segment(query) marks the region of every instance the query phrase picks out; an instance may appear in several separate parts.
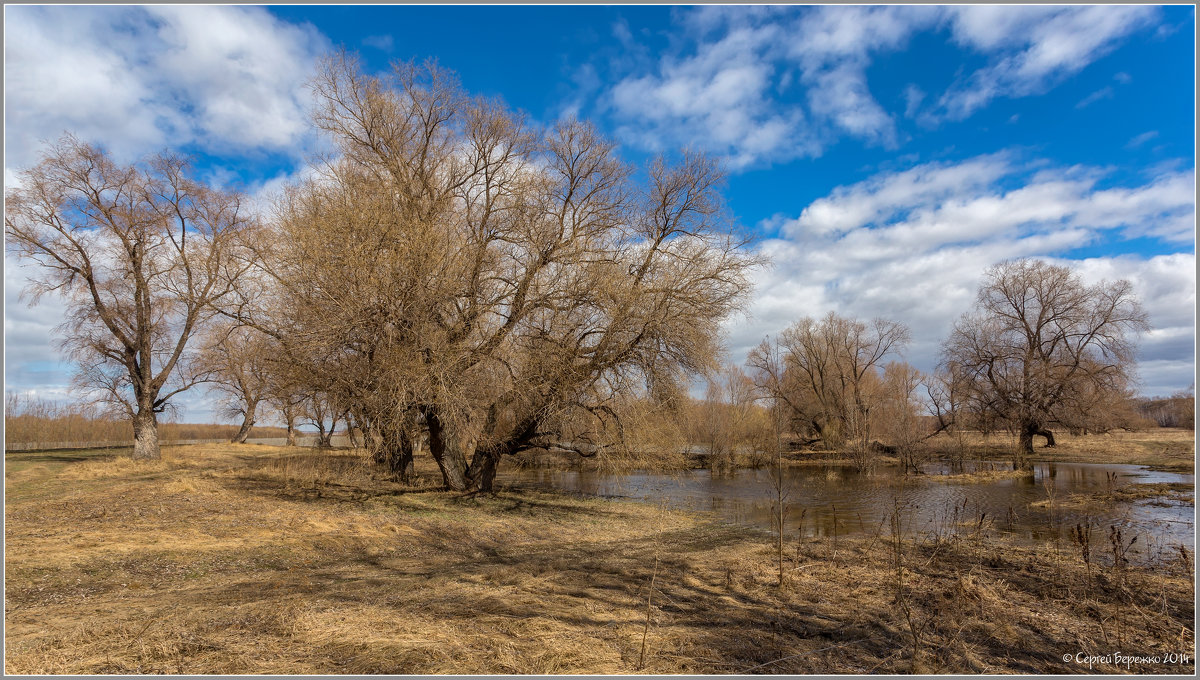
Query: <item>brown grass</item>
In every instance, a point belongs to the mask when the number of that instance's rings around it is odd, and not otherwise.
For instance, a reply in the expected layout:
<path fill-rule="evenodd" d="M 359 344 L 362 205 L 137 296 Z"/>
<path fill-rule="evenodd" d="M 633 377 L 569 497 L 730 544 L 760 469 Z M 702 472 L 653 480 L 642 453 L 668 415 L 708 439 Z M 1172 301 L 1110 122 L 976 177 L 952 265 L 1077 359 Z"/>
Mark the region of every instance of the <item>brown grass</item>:
<path fill-rule="evenodd" d="M 1036 439 L 1034 460 L 1057 462 L 1082 462 L 1144 465 L 1155 469 L 1193 473 L 1195 466 L 1195 431 L 1174 428 L 1153 428 L 1134 432 L 1116 431 L 1105 434 L 1072 435 L 1066 432 L 1055 432 L 1057 444 L 1054 448 L 1043 448 L 1041 438 Z M 942 434 L 930 441 L 932 445 L 947 451 L 958 449 L 956 453 L 963 458 L 1010 461 L 1016 448 L 1016 437 L 1004 433 L 987 435 L 972 432 L 961 435 L 963 439 L 961 446 L 949 436 Z"/>
<path fill-rule="evenodd" d="M 93 405 L 78 403 L 63 404 L 9 394 L 5 403 L 5 445 L 27 444 L 34 445 L 57 445 L 63 442 L 78 444 L 88 443 L 133 442 L 132 422 L 127 418 L 116 418 Z M 160 441 L 167 442 L 206 439 L 231 439 L 238 431 L 240 426 L 225 424 L 199 424 L 160 422 L 159 429 Z M 286 437 L 286 429 L 278 427 L 265 427 L 255 426 L 250 433 L 251 438 Z"/>
<path fill-rule="evenodd" d="M 1180 503 L 1194 505 L 1194 485 L 1182 483 L 1136 483 L 1117 487 L 1109 491 L 1082 494 L 1077 493 L 1058 498 L 1054 502 L 1055 507 L 1078 509 L 1096 508 L 1120 502 L 1130 502 L 1138 500 L 1149 500 L 1153 503 L 1166 504 Z M 1049 506 L 1049 500 L 1031 502 L 1031 507 L 1045 508 Z"/>
<path fill-rule="evenodd" d="M 1007 543 L 985 531 L 936 542 L 906 536 L 901 542 L 905 600 L 922 632 L 920 658 L 912 659 L 909 629 L 895 606 L 896 563 L 885 536 L 842 536 L 834 560 L 832 542 L 806 539 L 789 555 L 787 588 L 780 589 L 769 535 L 647 505 L 533 492 L 470 496 L 431 490 L 437 479 L 425 459 L 416 490 L 377 479 L 357 454 L 252 446 L 174 447 L 165 461 L 143 463 L 70 452 L 7 455 L 5 671 L 17 673 L 635 673 L 643 634 L 647 630 L 645 673 L 1077 672 L 1085 669 L 1061 659 L 1068 652 L 1194 653 L 1191 565 L 1166 561 L 1150 569 L 1128 565 L 1118 576 L 1094 564 L 1090 592 L 1084 593 L 1081 561 Z M 1138 667 L 1148 672 L 1191 672 L 1192 665 Z M 653 598 L 647 596 L 658 555 Z"/>
<path fill-rule="evenodd" d="M 965 484 L 974 483 L 985 483 L 1005 479 L 1017 478 L 1032 475 L 1031 471 L 1026 470 L 998 469 L 978 470 L 973 472 L 942 475 L 926 475 L 921 478 L 937 482 Z"/>

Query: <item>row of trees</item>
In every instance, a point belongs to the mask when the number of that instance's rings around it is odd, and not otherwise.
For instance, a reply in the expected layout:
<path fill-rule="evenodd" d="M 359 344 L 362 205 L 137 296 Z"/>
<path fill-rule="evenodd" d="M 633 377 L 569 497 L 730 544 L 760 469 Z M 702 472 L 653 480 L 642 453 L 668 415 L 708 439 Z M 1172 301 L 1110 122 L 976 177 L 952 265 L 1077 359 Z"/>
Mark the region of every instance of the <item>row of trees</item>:
<path fill-rule="evenodd" d="M 56 290 L 68 296 L 72 313 L 64 327 L 65 346 L 82 366 L 81 383 L 121 406 L 135 425 L 135 457 L 157 457 L 157 417 L 180 391 L 221 372 L 249 424 L 263 399 L 274 399 L 282 410 L 303 394 L 354 424 L 378 461 L 405 477 L 418 443 L 426 442 L 449 489 L 489 489 L 500 457 L 533 447 L 557 447 L 588 455 L 627 445 L 625 415 L 680 400 L 687 377 L 713 366 L 720 322 L 747 301 L 749 270 L 760 262 L 733 231 L 719 191 L 722 176 L 714 161 L 686 153 L 677 165 L 658 159 L 639 171 L 618 158 L 613 144 L 579 121 L 538 129 L 494 100 L 469 96 L 437 66 L 398 65 L 389 76 L 366 76 L 352 57 L 339 55 L 327 60 L 313 87 L 319 101 L 315 121 L 339 151 L 313 168 L 310 178 L 288 188 L 267 219 L 248 215 L 240 198 L 189 180 L 183 162 L 168 155 L 134 167 L 119 166 L 96 148 L 67 137 L 9 193 L 5 221 L 9 248 L 43 266 L 33 295 Z M 243 352 L 265 358 L 259 367 L 242 362 Z"/>
<path fill-rule="evenodd" d="M 557 448 L 585 456 L 638 448 L 633 433 L 654 431 L 655 413 L 678 414 L 693 376 L 716 372 L 720 323 L 747 303 L 750 271 L 762 262 L 733 227 L 720 192 L 722 173 L 710 159 L 686 152 L 675 164 L 659 158 L 639 170 L 620 159 L 613 144 L 579 120 L 538 128 L 496 101 L 464 93 L 450 74 L 433 65 L 398 64 L 388 76 L 367 75 L 351 55 L 327 59 L 313 85 L 317 103 L 314 121 L 338 151 L 285 191 L 268 215 L 250 214 L 240 196 L 196 182 L 181 159 L 167 154 L 134 166 L 117 165 L 103 151 L 69 137 L 54 146 L 7 196 L 5 225 L 8 248 L 42 266 L 31 295 L 59 292 L 70 302 L 62 342 L 81 368 L 79 384 L 121 408 L 134 424 L 136 458 L 158 457 L 157 419 L 175 395 L 203 381 L 225 392 L 244 439 L 265 405 L 281 413 L 290 430 L 305 413 L 325 435 L 344 422 L 379 463 L 405 480 L 417 450 L 427 446 L 450 490 L 490 489 L 500 458 L 533 448 Z M 941 430 L 971 418 L 1005 423 L 1020 433 L 1022 463 L 1051 425 L 1084 426 L 1083 417 L 1127 388 L 1133 335 L 1146 324 L 1126 282 L 1086 287 L 1069 270 L 1036 262 L 1015 262 L 989 271 L 975 313 L 962 317 L 948 342 L 942 371 L 930 379 L 893 360 L 910 335 L 900 323 L 841 318 L 804 319 L 751 352 L 747 368 L 711 381 L 711 399 L 734 432 L 766 432 L 755 401 L 769 399 L 775 420 L 813 442 L 865 452 L 878 437 L 904 452 L 920 435 L 921 385 Z"/>
<path fill-rule="evenodd" d="M 1183 428 L 1191 430 L 1195 430 L 1195 399 L 1194 386 L 1176 393 L 1169 397 L 1142 398 L 1135 401 L 1134 406 L 1138 415 L 1143 418 L 1152 422 L 1160 427 Z"/>
<path fill-rule="evenodd" d="M 721 438 L 737 437 L 748 447 L 754 436 L 737 425 L 755 420 L 745 405 L 766 400 L 786 431 L 805 444 L 845 450 L 864 467 L 881 451 L 897 455 L 906 465 L 915 465 L 917 445 L 935 435 L 951 429 L 1008 430 L 1018 434 L 1015 466 L 1030 466 L 1035 436 L 1044 438 L 1048 447 L 1055 445 L 1054 427 L 1074 432 L 1104 432 L 1117 427 L 1132 427 L 1140 418 L 1131 390 L 1135 337 L 1149 325 L 1127 281 L 1086 285 L 1070 269 L 1033 260 L 1003 262 L 987 271 L 974 310 L 959 319 L 943 346 L 942 361 L 936 372 L 926 375 L 898 359 L 910 333 L 901 323 L 879 319 L 866 323 L 832 313 L 820 319 L 804 318 L 751 351 L 747 363 L 749 374 L 724 374 L 709 390 L 709 411 L 724 406 L 724 416 L 707 418 L 699 433 L 718 453 L 731 448 Z M 1184 423 L 1176 414 L 1184 405 L 1182 397 L 1172 402 L 1148 404 L 1164 423 Z"/>

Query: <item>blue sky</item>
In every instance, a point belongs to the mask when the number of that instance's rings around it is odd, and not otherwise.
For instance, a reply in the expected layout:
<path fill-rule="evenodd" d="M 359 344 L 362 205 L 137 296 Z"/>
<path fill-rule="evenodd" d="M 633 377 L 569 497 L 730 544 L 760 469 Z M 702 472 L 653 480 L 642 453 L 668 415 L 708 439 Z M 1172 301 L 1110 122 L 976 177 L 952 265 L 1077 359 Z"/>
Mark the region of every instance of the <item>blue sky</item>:
<path fill-rule="evenodd" d="M 1165 395 L 1193 384 L 1195 371 L 1195 20 L 1192 6 L 556 7 L 514 6 L 294 6 L 279 7 L 211 6 L 5 7 L 5 185 L 19 182 L 18 170 L 36 162 L 41 142 L 69 130 L 129 161 L 169 146 L 192 153 L 203 176 L 266 199 L 298 173 L 323 144 L 306 122 L 311 99 L 304 86 L 316 57 L 340 45 L 358 52 L 371 70 L 385 69 L 392 59 L 432 59 L 457 72 L 467 90 L 500 97 L 538 123 L 573 114 L 594 121 L 634 161 L 689 145 L 721 157 L 729 172 L 726 196 L 741 225 L 761 237 L 755 246 L 774 259 L 774 266 L 758 273 L 750 314 L 727 325 L 730 358 L 740 362 L 748 348 L 802 316 L 828 313 L 899 319 L 914 329 L 905 359 L 928 371 L 953 320 L 970 308 L 983 269 L 1008 257 L 1042 257 L 1073 266 L 1087 281 L 1125 277 L 1135 284 L 1156 329 L 1141 339 L 1140 392 Z M 6 389 L 63 398 L 71 369 L 53 352 L 53 326 L 62 316 L 61 303 L 50 299 L 31 310 L 18 300 L 25 269 L 6 254 Z M 213 400 L 200 391 L 183 399 L 185 421 L 211 420 Z"/>

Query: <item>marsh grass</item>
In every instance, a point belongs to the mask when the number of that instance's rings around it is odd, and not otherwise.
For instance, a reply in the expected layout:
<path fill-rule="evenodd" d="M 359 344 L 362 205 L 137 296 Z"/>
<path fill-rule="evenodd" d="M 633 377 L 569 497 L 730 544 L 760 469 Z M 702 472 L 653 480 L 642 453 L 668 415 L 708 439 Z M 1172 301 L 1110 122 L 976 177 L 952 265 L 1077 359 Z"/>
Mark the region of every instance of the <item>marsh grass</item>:
<path fill-rule="evenodd" d="M 833 540 L 815 537 L 798 542 L 787 589 L 777 588 L 776 536 L 648 505 L 527 491 L 468 496 L 434 490 L 437 470 L 427 460 L 417 469 L 422 483 L 409 488 L 375 476 L 353 452 L 216 445 L 174 448 L 164 462 L 8 458 L 19 464 L 6 476 L 6 671 L 10 673 L 323 673 L 636 673 L 647 626 L 647 585 L 654 579 L 643 673 L 703 673 L 1078 672 L 1060 659 L 1064 651 L 1107 649 L 1097 614 L 1120 608 L 1121 634 L 1129 650 L 1191 651 L 1194 641 L 1190 550 L 1162 552 L 1161 563 L 1124 565 L 1120 583 L 1109 568 L 1095 573 L 1092 592 L 1064 595 L 1063 584 L 1084 582 L 1084 563 L 1065 558 L 1057 575 L 1046 547 L 1021 546 L 964 525 L 963 540 L 937 546 L 926 536 L 904 533 L 890 545 L 884 530 L 839 536 L 835 564 Z M 895 545 L 903 555 L 903 593 L 918 631 L 918 665 L 912 665 L 913 634 L 895 603 Z M 1150 672 L 1191 672 L 1191 666 L 1145 667 Z"/>

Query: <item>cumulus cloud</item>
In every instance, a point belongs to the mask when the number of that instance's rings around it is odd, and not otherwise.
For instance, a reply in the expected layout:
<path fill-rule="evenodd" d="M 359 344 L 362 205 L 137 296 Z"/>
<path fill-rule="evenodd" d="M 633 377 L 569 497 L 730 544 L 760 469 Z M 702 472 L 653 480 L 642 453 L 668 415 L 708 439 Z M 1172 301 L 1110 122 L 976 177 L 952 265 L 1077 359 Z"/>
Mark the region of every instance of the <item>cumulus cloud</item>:
<path fill-rule="evenodd" d="M 81 7 L 24 6 L 7 9 L 5 25 L 6 167 L 24 167 L 36 162 L 41 141 L 55 139 L 68 130 L 87 140 L 102 143 L 124 161 L 164 148 L 194 145 L 207 152 L 271 150 L 295 153 L 307 131 L 308 98 L 303 86 L 310 74 L 316 55 L 327 50 L 329 42 L 311 26 L 299 26 L 280 21 L 262 8 L 226 6 L 105 6 Z"/>
<path fill-rule="evenodd" d="M 1165 396 L 1185 388 L 1194 381 L 1196 285 L 1196 263 L 1194 253 L 1178 253 L 1145 259 L 1129 256 L 1055 262 L 1071 265 L 1087 283 L 1121 279 L 1130 281 L 1148 315 L 1152 329 L 1140 339 L 1138 360 L 1139 391 L 1146 396 L 1158 395 Z"/>
<path fill-rule="evenodd" d="M 658 73 L 625 78 L 612 87 L 607 97 L 619 122 L 618 136 L 656 152 L 665 143 L 674 146 L 700 139 L 711 150 L 725 155 L 734 167 L 742 167 L 765 157 L 787 158 L 816 153 L 816 144 L 803 130 L 804 114 L 799 109 L 779 110 L 773 105 L 770 93 L 778 71 L 764 55 L 779 38 L 779 28 L 770 25 L 762 27 L 742 27 L 734 29 L 695 54 L 684 58 L 663 57 Z"/>
<path fill-rule="evenodd" d="M 939 347 L 954 320 L 971 307 L 984 269 L 1000 261 L 1022 257 L 1061 258 L 1064 252 L 1102 240 L 1150 236 L 1183 242 L 1191 239 L 1195 217 L 1194 170 L 1165 170 L 1140 186 L 1102 186 L 1109 173 L 1093 167 L 1049 168 L 1044 162 L 1024 160 L 1015 152 L 1003 152 L 956 163 L 927 163 L 899 171 L 881 173 L 853 185 L 838 188 L 810 204 L 798 217 L 780 222 L 778 238 L 765 241 L 759 248 L 775 262 L 775 268 L 759 273 L 751 321 L 729 325 L 731 354 L 740 362 L 751 347 L 799 318 L 832 312 L 864 318 L 885 317 L 906 322 L 914 332 L 907 359 L 925 371 L 936 366 Z M 1178 253 L 1147 258 L 1127 256 L 1055 260 L 1077 269 L 1086 281 L 1123 278 L 1132 281 L 1156 328 L 1143 339 L 1142 358 L 1152 371 L 1142 376 L 1146 393 L 1185 387 L 1190 382 L 1191 368 L 1169 380 L 1166 366 L 1191 367 L 1194 362 L 1195 253 Z"/>

